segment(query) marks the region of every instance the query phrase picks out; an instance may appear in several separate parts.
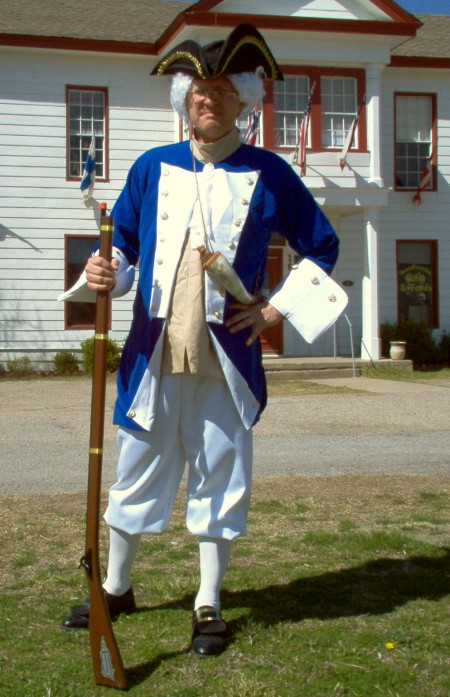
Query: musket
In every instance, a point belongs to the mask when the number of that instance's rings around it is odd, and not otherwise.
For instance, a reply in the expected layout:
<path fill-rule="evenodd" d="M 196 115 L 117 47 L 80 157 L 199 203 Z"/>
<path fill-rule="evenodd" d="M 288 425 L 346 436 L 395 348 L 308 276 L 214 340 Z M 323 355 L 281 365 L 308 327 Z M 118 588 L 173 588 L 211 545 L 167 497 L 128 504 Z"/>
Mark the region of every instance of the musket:
<path fill-rule="evenodd" d="M 87 500 L 85 552 L 79 566 L 84 568 L 88 582 L 90 602 L 89 621 L 89 634 L 94 676 L 97 684 L 122 689 L 128 688 L 125 671 L 113 629 L 109 611 L 103 591 L 99 555 L 99 529 L 104 430 L 107 360 L 107 347 L 110 303 L 108 292 L 97 292 L 95 324 L 90 434 L 89 449 L 89 466 Z M 101 215 L 100 226 L 100 256 L 110 261 L 112 252 L 113 217 L 107 215 L 106 204 L 100 204 Z"/>

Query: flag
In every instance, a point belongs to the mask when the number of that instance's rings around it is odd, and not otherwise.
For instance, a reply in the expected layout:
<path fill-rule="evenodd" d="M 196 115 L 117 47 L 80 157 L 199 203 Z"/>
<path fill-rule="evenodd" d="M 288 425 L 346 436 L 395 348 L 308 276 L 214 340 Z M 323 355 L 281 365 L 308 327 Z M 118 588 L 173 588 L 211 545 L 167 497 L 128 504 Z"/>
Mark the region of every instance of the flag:
<path fill-rule="evenodd" d="M 433 151 L 427 160 L 422 173 L 420 181 L 415 194 L 413 197 L 413 202 L 417 205 L 421 205 L 421 193 L 427 189 L 432 179 L 432 167 Z"/>
<path fill-rule="evenodd" d="M 356 129 L 363 106 L 365 103 L 365 95 L 364 95 L 358 107 L 357 112 L 354 118 L 351 126 L 347 134 L 343 149 L 341 151 L 338 156 L 338 158 L 341 170 L 343 170 L 346 164 L 346 159 L 348 152 L 352 146 Z"/>
<path fill-rule="evenodd" d="M 254 108 L 248 117 L 248 123 L 247 128 L 243 137 L 244 143 L 255 146 L 256 142 L 259 125 L 260 117 L 258 106 L 256 104 Z"/>
<path fill-rule="evenodd" d="M 92 196 L 95 183 L 96 164 L 95 145 L 95 136 L 93 136 L 91 142 L 85 165 L 80 187 L 83 203 L 87 203 Z"/>
<path fill-rule="evenodd" d="M 311 89 L 303 115 L 298 134 L 298 138 L 297 145 L 292 157 L 292 163 L 298 165 L 300 169 L 300 176 L 303 177 L 306 173 L 306 146 L 307 142 L 311 109 L 312 103 L 312 99 L 316 83 L 314 82 Z"/>

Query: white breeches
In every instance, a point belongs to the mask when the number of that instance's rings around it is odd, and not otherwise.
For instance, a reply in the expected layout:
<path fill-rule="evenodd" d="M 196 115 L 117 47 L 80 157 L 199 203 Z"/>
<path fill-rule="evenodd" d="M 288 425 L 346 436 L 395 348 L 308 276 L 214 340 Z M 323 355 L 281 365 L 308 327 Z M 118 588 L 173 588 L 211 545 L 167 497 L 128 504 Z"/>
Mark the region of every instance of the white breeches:
<path fill-rule="evenodd" d="M 163 532 L 167 527 L 174 502 L 187 462 L 188 466 L 186 525 L 195 536 L 231 539 L 246 534 L 246 523 L 251 491 L 252 449 L 252 432 L 244 427 L 231 396 L 225 380 L 206 378 L 189 374 L 163 375 L 160 383 L 155 426 L 151 432 L 120 428 L 118 434 L 119 458 L 117 472 L 118 481 L 111 487 L 105 519 L 109 525 L 131 534 Z"/>

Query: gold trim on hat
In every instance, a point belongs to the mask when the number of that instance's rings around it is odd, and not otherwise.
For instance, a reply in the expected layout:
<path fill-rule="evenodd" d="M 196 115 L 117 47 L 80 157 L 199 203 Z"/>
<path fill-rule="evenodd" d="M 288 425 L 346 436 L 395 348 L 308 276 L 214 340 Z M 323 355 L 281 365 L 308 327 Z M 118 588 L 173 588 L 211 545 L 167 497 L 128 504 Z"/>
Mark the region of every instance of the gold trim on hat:
<path fill-rule="evenodd" d="M 199 60 L 192 54 L 187 51 L 178 50 L 171 54 L 164 60 L 161 63 L 157 71 L 157 75 L 162 75 L 166 69 L 170 67 L 176 61 L 181 58 L 186 58 L 192 62 L 197 70 L 200 77 L 206 79 L 207 77 L 204 72 L 201 64 Z M 182 72 L 182 68 L 180 68 L 180 72 Z"/>
<path fill-rule="evenodd" d="M 278 74 L 278 70 L 275 62 L 264 41 L 252 36 L 248 35 L 240 39 L 240 40 L 233 49 L 224 64 L 221 74 L 222 74 L 234 56 L 241 47 L 247 43 L 251 43 L 257 46 L 261 51 L 265 57 L 271 68 L 272 73 L 272 77 L 276 77 Z"/>

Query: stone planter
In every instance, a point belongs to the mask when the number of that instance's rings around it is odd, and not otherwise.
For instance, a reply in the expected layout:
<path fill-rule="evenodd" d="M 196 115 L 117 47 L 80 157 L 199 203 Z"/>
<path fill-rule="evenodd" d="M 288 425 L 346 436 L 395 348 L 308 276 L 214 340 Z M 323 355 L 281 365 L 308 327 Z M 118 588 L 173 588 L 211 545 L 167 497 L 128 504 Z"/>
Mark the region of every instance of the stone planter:
<path fill-rule="evenodd" d="M 406 341 L 390 341 L 390 355 L 391 359 L 396 360 L 401 360 L 405 359 L 406 351 Z"/>

